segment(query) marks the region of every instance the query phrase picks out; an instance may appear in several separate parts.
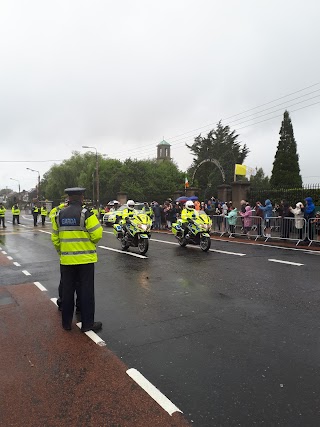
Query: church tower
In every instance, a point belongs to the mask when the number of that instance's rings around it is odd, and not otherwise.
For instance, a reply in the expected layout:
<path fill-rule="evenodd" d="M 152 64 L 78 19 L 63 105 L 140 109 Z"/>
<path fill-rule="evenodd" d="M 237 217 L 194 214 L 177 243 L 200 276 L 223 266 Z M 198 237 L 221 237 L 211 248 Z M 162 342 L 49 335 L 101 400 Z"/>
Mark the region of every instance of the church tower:
<path fill-rule="evenodd" d="M 163 139 L 157 146 L 157 161 L 162 161 L 167 160 L 171 161 L 170 146 L 171 148 L 170 144 Z"/>

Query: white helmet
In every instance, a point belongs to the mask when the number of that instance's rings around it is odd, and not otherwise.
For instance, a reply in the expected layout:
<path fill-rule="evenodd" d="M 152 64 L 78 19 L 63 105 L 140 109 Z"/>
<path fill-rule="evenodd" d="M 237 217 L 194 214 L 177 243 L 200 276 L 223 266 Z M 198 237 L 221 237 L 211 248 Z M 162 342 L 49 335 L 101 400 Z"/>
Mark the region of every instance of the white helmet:
<path fill-rule="evenodd" d="M 186 209 L 191 210 L 195 209 L 194 208 L 194 204 L 192 200 L 187 200 L 189 201 L 186 201 L 185 205 Z"/>
<path fill-rule="evenodd" d="M 129 210 L 134 210 L 135 202 L 132 200 L 128 200 L 127 202 L 127 206 Z"/>

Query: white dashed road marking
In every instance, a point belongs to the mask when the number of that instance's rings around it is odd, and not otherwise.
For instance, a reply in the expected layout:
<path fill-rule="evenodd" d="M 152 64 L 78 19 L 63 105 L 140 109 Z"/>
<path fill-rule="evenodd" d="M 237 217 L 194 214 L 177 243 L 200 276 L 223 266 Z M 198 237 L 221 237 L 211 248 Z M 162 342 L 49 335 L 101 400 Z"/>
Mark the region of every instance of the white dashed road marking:
<path fill-rule="evenodd" d="M 126 370 L 127 374 L 144 390 L 167 412 L 168 412 L 170 416 L 175 412 L 183 412 L 178 408 L 163 394 L 151 383 L 137 370 L 133 368 Z"/>
<path fill-rule="evenodd" d="M 22 270 L 22 271 L 26 276 L 30 276 L 31 274 L 26 270 Z"/>
<path fill-rule="evenodd" d="M 210 252 L 214 252 L 231 255 L 241 256 L 245 256 L 247 254 L 232 252 L 219 250 L 213 249 L 209 249 Z M 153 239 L 153 238 L 149 240 L 153 241 L 168 244 L 174 245 L 178 245 L 178 243 L 174 242 L 170 242 L 158 239 Z M 189 246 L 193 248 L 199 248 L 194 246 L 193 246 Z"/>
<path fill-rule="evenodd" d="M 9 260 L 13 260 L 14 259 L 10 256 L 7 256 L 8 261 Z"/>
<path fill-rule="evenodd" d="M 34 282 L 35 285 L 42 291 L 47 291 L 47 289 L 39 282 Z"/>
<path fill-rule="evenodd" d="M 104 342 L 96 333 L 92 331 L 87 331 L 89 332 L 84 332 L 90 339 L 94 341 L 97 345 L 102 346 L 106 346 L 105 340 Z M 77 326 L 81 329 L 82 324 L 80 321 L 78 324 L 77 322 Z"/>
<path fill-rule="evenodd" d="M 6 251 L 2 251 L 1 250 L 2 254 L 6 255 L 8 253 Z"/>
<path fill-rule="evenodd" d="M 97 246 L 100 248 L 111 251 L 117 252 L 123 254 L 128 255 L 139 258 L 145 259 L 149 258 L 143 255 L 138 254 L 129 252 L 116 249 L 108 247 L 102 246 Z"/>
<path fill-rule="evenodd" d="M 39 231 L 43 233 L 50 234 L 51 236 L 52 233 L 48 231 L 40 230 Z"/>
<path fill-rule="evenodd" d="M 298 263 L 286 261 L 274 259 L 268 259 L 268 261 L 273 262 L 285 264 L 297 266 L 302 266 L 305 264 L 299 263 Z"/>
<path fill-rule="evenodd" d="M 17 262 L 13 262 L 14 265 L 18 267 L 22 266 Z"/>

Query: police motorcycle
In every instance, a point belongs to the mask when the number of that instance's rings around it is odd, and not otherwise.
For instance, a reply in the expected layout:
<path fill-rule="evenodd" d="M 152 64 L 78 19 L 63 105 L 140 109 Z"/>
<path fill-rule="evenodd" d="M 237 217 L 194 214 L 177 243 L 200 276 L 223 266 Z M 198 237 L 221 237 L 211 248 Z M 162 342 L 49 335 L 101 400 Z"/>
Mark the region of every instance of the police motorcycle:
<path fill-rule="evenodd" d="M 113 224 L 114 233 L 117 238 L 121 243 L 121 248 L 124 252 L 130 248 L 128 247 L 137 247 L 140 254 L 143 255 L 148 251 L 150 234 L 151 231 L 152 221 L 147 214 L 134 211 L 134 201 L 128 201 L 127 203 L 129 215 L 127 216 L 124 214 L 122 219 L 119 224 Z M 131 212 L 130 216 L 130 208 L 132 207 Z M 129 203 L 132 202 L 132 205 Z"/>
<path fill-rule="evenodd" d="M 202 251 L 208 251 L 211 245 L 210 232 L 212 225 L 212 221 L 210 217 L 202 211 L 197 212 L 193 209 L 194 205 L 193 205 L 192 201 L 186 201 L 186 209 L 181 214 L 182 218 L 177 221 L 178 222 L 172 224 L 172 232 L 177 239 L 181 247 L 184 247 L 188 244 L 199 245 Z"/>

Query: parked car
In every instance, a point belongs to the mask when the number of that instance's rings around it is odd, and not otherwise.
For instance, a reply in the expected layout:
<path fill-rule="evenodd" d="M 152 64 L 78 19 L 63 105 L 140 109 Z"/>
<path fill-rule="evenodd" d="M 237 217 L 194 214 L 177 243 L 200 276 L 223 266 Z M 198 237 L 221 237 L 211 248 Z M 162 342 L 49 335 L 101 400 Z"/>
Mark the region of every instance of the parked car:
<path fill-rule="evenodd" d="M 103 223 L 107 226 L 113 226 L 113 224 L 117 223 L 121 220 L 124 209 L 128 209 L 126 204 L 124 204 L 114 211 L 110 211 L 104 214 L 103 221 Z M 139 202 L 135 202 L 135 210 L 136 210 L 141 212 L 144 206 L 144 203 Z"/>

